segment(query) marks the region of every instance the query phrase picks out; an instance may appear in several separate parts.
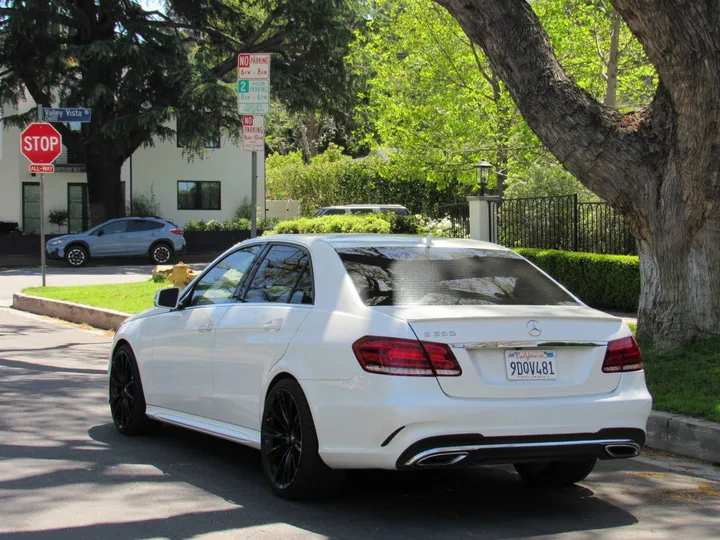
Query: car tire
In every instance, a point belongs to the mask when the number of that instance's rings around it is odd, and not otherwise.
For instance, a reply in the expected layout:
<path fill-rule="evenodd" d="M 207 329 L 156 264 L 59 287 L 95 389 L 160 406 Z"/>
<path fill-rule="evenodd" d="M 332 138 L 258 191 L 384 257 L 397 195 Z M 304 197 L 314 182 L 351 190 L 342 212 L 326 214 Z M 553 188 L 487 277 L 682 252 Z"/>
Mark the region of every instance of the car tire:
<path fill-rule="evenodd" d="M 109 403 L 114 424 L 116 428 L 121 434 L 130 436 L 151 434 L 160 427 L 160 423 L 152 420 L 146 416 L 146 404 L 142 385 L 136 360 L 132 350 L 128 345 L 122 345 L 114 352 L 110 367 L 109 386 Z"/>
<path fill-rule="evenodd" d="M 173 248 L 168 244 L 164 242 L 161 242 L 154 245 L 150 248 L 150 259 L 153 264 L 158 265 L 168 264 L 172 258 L 173 252 Z"/>
<path fill-rule="evenodd" d="M 89 258 L 88 252 L 83 246 L 77 245 L 72 245 L 67 248 L 65 256 L 67 262 L 71 267 L 78 268 L 84 266 Z"/>
<path fill-rule="evenodd" d="M 265 401 L 261 430 L 261 457 L 263 470 L 275 493 L 284 498 L 295 500 L 328 497 L 337 493 L 344 483 L 345 472 L 330 469 L 322 460 L 318 453 L 318 439 L 308 402 L 298 382 L 293 379 L 283 379 L 273 386 L 269 392 Z"/>
<path fill-rule="evenodd" d="M 532 485 L 555 487 L 569 486 L 585 479 L 592 471 L 597 461 L 596 457 L 564 461 L 521 463 L 514 464 L 515 469 L 524 481 Z"/>

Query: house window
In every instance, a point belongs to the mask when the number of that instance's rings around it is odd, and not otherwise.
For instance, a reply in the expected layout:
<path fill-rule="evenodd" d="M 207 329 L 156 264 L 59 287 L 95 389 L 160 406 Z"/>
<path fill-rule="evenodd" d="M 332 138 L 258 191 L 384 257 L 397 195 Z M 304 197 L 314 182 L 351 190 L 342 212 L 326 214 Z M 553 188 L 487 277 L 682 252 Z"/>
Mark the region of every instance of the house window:
<path fill-rule="evenodd" d="M 178 181 L 178 191 L 177 208 L 180 210 L 221 210 L 221 182 L 217 181 Z"/>
<path fill-rule="evenodd" d="M 221 149 L 221 137 L 219 131 L 218 133 L 207 135 L 205 139 L 205 148 L 214 149 Z M 180 148 L 184 147 L 184 143 L 183 140 L 184 136 L 182 132 L 180 127 L 180 123 L 177 123 L 176 128 L 176 139 L 177 147 Z"/>

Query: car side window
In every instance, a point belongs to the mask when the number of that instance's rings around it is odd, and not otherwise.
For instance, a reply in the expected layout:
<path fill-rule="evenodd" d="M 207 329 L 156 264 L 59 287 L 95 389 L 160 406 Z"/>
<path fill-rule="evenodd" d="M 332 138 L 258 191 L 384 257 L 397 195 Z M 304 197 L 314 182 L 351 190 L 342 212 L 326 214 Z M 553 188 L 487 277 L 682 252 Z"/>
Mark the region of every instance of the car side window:
<path fill-rule="evenodd" d="M 364 214 L 373 213 L 373 209 L 371 208 L 354 208 L 349 211 L 353 214 Z"/>
<path fill-rule="evenodd" d="M 289 303 L 294 304 L 314 304 L 314 294 L 312 272 L 308 263 L 292 295 Z"/>
<path fill-rule="evenodd" d="M 147 220 L 133 220 L 130 225 L 129 230 L 131 232 L 142 232 L 162 229 L 164 225 L 158 222 Z"/>
<path fill-rule="evenodd" d="M 255 245 L 232 253 L 219 262 L 202 277 L 195 285 L 190 297 L 189 306 L 215 305 L 233 302 L 233 296 L 243 277 L 264 246 L 260 245 Z"/>
<path fill-rule="evenodd" d="M 123 233 L 127 232 L 128 220 L 121 220 L 119 221 L 112 222 L 102 227 L 98 232 L 102 231 L 102 235 Z"/>
<path fill-rule="evenodd" d="M 344 214 L 346 213 L 344 209 L 326 209 L 322 215 L 339 215 Z"/>
<path fill-rule="evenodd" d="M 253 303 L 290 303 L 294 298 L 309 261 L 308 255 L 302 250 L 296 247 L 281 245 L 273 245 L 258 268 L 244 296 L 244 302 Z"/>

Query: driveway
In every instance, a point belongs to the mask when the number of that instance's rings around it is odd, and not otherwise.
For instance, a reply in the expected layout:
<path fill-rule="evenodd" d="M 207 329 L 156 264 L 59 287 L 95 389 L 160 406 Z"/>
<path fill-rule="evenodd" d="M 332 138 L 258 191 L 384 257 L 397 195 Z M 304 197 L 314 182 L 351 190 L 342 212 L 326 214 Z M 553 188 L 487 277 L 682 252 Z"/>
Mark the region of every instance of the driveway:
<path fill-rule="evenodd" d="M 106 359 L 110 337 L 0 308 L 0 539 L 125 539 L 164 538 L 289 539 L 505 539 L 523 537 L 555 537 L 566 539 L 717 538 L 720 530 L 720 470 L 707 465 L 660 457 L 601 463 L 583 485 L 558 491 L 527 488 L 508 467 L 478 467 L 463 471 L 404 474 L 380 472 L 355 473 L 343 494 L 329 501 L 294 503 L 276 498 L 264 482 L 257 451 L 166 425 L 158 436 L 130 438 L 117 435 L 109 416 L 106 393 Z"/>
<path fill-rule="evenodd" d="M 117 266 L 89 266 L 77 269 L 62 266 L 48 267 L 46 281 L 47 286 L 63 286 L 120 283 L 143 281 L 151 277 L 154 265 L 129 264 Z M 13 269 L 0 269 L 0 306 L 11 306 L 13 293 L 29 287 L 39 287 L 41 283 L 41 273 L 39 268 L 17 268 Z M 204 268 L 206 264 L 191 264 L 191 269 L 200 270 Z"/>

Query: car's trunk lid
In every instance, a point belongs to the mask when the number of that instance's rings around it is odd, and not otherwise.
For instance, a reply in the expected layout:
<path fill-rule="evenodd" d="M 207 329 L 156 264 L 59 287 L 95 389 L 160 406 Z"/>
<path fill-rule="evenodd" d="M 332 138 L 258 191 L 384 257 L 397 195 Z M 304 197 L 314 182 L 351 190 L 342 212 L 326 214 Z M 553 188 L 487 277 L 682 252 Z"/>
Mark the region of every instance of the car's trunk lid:
<path fill-rule="evenodd" d="M 462 369 L 462 375 L 457 377 L 438 377 L 439 384 L 447 395 L 460 398 L 483 398 L 502 399 L 566 397 L 610 393 L 617 387 L 621 376 L 616 373 L 602 373 L 602 365 L 606 349 L 605 343 L 621 330 L 622 320 L 584 306 L 403 306 L 372 308 L 385 313 L 406 320 L 420 340 L 449 344 Z"/>

